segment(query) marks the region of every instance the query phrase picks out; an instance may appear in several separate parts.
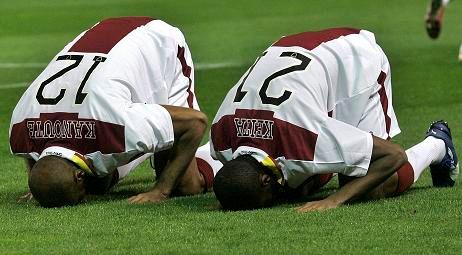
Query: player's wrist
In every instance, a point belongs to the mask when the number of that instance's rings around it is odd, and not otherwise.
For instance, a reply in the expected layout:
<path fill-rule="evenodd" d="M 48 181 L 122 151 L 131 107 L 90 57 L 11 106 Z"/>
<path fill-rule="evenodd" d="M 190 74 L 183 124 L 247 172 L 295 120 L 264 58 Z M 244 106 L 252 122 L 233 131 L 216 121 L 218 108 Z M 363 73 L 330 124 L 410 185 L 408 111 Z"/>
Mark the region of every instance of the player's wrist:
<path fill-rule="evenodd" d="M 172 189 L 170 188 L 164 188 L 156 186 L 152 190 L 147 192 L 149 195 L 162 198 L 166 198 L 165 199 L 169 198 L 172 192 Z"/>

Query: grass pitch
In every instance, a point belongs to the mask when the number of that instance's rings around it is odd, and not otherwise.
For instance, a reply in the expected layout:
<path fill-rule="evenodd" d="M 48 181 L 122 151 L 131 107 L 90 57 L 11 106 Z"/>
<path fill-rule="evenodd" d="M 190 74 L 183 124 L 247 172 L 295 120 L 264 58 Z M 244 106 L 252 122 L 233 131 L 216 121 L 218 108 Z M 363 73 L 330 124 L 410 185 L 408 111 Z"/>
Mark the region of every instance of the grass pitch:
<path fill-rule="evenodd" d="M 425 173 L 409 192 L 401 197 L 341 207 L 330 211 L 299 214 L 293 210 L 294 204 L 284 205 L 269 209 L 244 212 L 222 212 L 213 208 L 216 203 L 213 194 L 174 199 L 158 205 L 129 205 L 125 200 L 129 196 L 152 188 L 152 172 L 146 164 L 120 183 L 111 193 L 103 197 L 89 197 L 86 203 L 72 208 L 44 209 L 33 203 L 16 203 L 16 198 L 27 190 L 26 177 L 23 162 L 9 154 L 8 131 L 11 112 L 25 88 L 64 45 L 82 31 L 104 17 L 144 15 L 156 17 L 179 27 L 184 33 L 191 49 L 196 66 L 196 90 L 202 109 L 212 118 L 226 92 L 264 49 L 281 35 L 338 26 L 352 26 L 372 30 L 387 54 L 392 65 L 393 99 L 402 131 L 396 140 L 406 148 L 421 140 L 426 129 L 431 121 L 442 118 L 449 121 L 455 139 L 456 149 L 462 150 L 462 118 L 461 89 L 462 65 L 455 60 L 461 40 L 462 23 L 460 19 L 462 4 L 455 0 L 447 10 L 441 38 L 433 42 L 425 34 L 423 22 L 427 1 L 346 0 L 232 1 L 214 1 L 210 0 L 180 1 L 79 0 L 71 1 L 44 0 L 40 1 L 0 1 L 0 164 L 3 170 L 0 179 L 0 254 L 255 254 L 459 254 L 462 247 L 462 191 L 460 187 L 437 189 L 432 187 L 429 174 Z M 330 192 L 337 186 L 334 180 L 324 192 Z"/>

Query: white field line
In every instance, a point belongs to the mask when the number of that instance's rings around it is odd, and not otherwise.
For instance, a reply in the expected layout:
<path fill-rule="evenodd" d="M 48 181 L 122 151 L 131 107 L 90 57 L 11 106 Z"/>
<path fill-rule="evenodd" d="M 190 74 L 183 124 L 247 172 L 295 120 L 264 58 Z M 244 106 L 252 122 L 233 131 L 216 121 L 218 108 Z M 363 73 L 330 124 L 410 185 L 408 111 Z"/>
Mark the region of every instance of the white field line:
<path fill-rule="evenodd" d="M 0 69 L 8 69 L 33 68 L 42 68 L 46 66 L 48 64 L 46 63 L 33 62 L 27 63 L 1 63 L 0 61 Z"/>
<path fill-rule="evenodd" d="M 240 67 L 244 66 L 245 64 L 246 63 L 238 62 L 218 62 L 216 63 L 198 63 L 194 65 L 195 70 L 201 71 L 202 70 L 208 70 L 225 68 Z"/>
<path fill-rule="evenodd" d="M 19 83 L 2 84 L 0 84 L 0 90 L 7 89 L 17 88 L 21 88 L 26 87 L 30 85 L 30 82 L 17 82 Z"/>
<path fill-rule="evenodd" d="M 195 70 L 200 71 L 205 70 L 209 70 L 225 68 L 238 67 L 244 66 L 246 64 L 239 62 L 219 62 L 215 63 L 199 63 L 195 64 Z M 46 63 L 33 62 L 27 63 L 4 63 L 0 62 L 0 69 L 24 69 L 39 68 L 43 68 L 48 64 Z M 0 84 L 0 90 L 6 89 L 17 88 L 21 88 L 29 86 L 31 82 L 18 82 L 16 83 L 4 84 Z"/>

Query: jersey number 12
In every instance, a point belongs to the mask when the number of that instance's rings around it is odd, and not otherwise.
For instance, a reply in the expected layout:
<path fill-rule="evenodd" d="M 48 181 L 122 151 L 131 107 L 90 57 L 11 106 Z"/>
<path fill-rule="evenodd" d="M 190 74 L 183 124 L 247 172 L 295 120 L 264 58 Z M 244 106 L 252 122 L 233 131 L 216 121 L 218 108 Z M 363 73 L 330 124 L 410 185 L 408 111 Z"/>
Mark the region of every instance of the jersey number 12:
<path fill-rule="evenodd" d="M 80 64 L 84 56 L 82 55 L 62 55 L 57 58 L 57 61 L 64 60 L 71 60 L 76 62 L 64 68 L 49 78 L 42 82 L 37 93 L 36 98 L 41 105 L 55 105 L 59 103 L 63 98 L 65 94 L 66 89 L 62 88 L 59 93 L 56 97 L 47 98 L 43 96 L 43 92 L 46 86 L 56 79 L 75 68 Z M 96 56 L 93 59 L 94 62 L 86 73 L 82 81 L 81 82 L 75 97 L 75 104 L 82 104 L 87 94 L 87 93 L 82 92 L 86 82 L 99 63 L 106 61 L 106 57 Z"/>

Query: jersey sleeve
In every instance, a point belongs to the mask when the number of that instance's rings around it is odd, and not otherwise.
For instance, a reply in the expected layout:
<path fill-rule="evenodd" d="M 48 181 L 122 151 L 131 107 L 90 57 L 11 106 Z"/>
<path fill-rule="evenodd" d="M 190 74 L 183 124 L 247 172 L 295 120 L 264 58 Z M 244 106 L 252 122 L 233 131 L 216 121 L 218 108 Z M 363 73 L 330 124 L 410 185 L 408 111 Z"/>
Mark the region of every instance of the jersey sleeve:
<path fill-rule="evenodd" d="M 126 147 L 140 152 L 147 153 L 162 151 L 171 147 L 173 143 L 174 139 L 173 123 L 170 115 L 164 107 L 156 104 L 150 104 L 134 103 L 129 106 L 124 115 L 125 135 Z"/>
<path fill-rule="evenodd" d="M 349 125 L 331 118 L 326 118 L 318 131 L 318 135 L 314 153 L 314 157 L 312 161 L 296 160 L 281 160 L 280 162 L 283 166 L 282 170 L 289 186 L 293 188 L 297 188 L 308 178 L 316 174 L 334 173 L 338 173 L 350 176 L 360 177 L 366 175 L 371 161 L 372 150 L 373 144 L 372 135 L 368 133 Z"/>
<path fill-rule="evenodd" d="M 364 176 L 367 172 L 371 159 L 373 143 L 371 134 L 337 120 L 331 118 L 327 118 L 320 130 L 314 156 L 314 161 L 321 173 L 324 170 L 328 170 L 332 172 L 336 172 L 350 176 Z"/>

